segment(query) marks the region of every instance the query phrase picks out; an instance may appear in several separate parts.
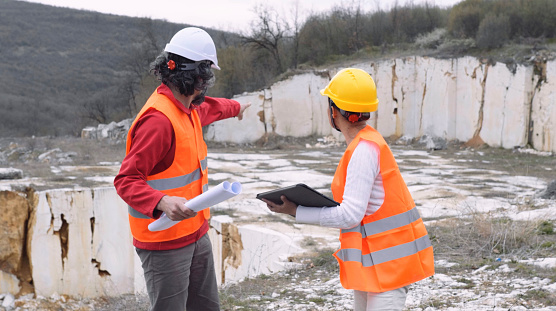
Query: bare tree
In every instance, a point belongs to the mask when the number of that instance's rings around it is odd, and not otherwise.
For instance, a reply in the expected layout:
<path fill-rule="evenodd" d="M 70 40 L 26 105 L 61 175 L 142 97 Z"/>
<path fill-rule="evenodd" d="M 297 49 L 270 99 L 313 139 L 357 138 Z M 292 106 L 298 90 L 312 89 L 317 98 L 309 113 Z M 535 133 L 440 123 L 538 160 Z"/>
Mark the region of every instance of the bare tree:
<path fill-rule="evenodd" d="M 83 110 L 82 117 L 100 124 L 107 123 L 108 120 L 110 120 L 111 109 L 110 108 L 113 97 L 109 94 L 113 93 L 108 91 L 101 93 L 97 93 L 87 97 L 86 98 L 83 103 Z"/>
<path fill-rule="evenodd" d="M 351 18 L 351 36 L 350 45 L 354 51 L 358 51 L 364 45 L 361 39 L 361 31 L 363 22 L 362 21 L 362 9 L 361 0 L 353 0 L 350 7 L 348 9 L 348 14 Z"/>
<path fill-rule="evenodd" d="M 284 21 L 274 9 L 260 4 L 254 10 L 257 16 L 257 19 L 251 23 L 251 35 L 242 35 L 241 38 L 243 43 L 251 46 L 257 50 L 263 50 L 270 53 L 276 64 L 277 69 L 279 72 L 283 72 L 283 64 L 280 46 L 287 37 L 288 25 L 286 21 Z"/>
<path fill-rule="evenodd" d="M 119 89 L 120 94 L 125 94 L 127 103 L 128 111 L 129 116 L 132 116 L 138 112 L 139 108 L 137 103 L 138 91 L 137 82 L 134 75 L 128 74 L 122 80 Z"/>
<path fill-rule="evenodd" d="M 300 19 L 300 0 L 295 0 L 294 5 L 290 13 L 293 18 L 291 27 L 287 27 L 292 29 L 293 50 L 292 61 L 291 67 L 295 69 L 298 65 L 299 50 L 300 30 L 303 25 Z"/>
<path fill-rule="evenodd" d="M 124 69 L 126 73 L 120 86 L 120 92 L 126 95 L 128 103 L 130 117 L 137 113 L 140 107 L 138 103 L 139 94 L 141 91 L 141 86 L 144 81 L 149 75 L 149 68 L 150 64 L 156 57 L 161 50 L 157 42 L 151 19 L 145 18 L 140 21 L 140 32 L 136 44 L 130 47 L 128 55 L 124 61 Z"/>

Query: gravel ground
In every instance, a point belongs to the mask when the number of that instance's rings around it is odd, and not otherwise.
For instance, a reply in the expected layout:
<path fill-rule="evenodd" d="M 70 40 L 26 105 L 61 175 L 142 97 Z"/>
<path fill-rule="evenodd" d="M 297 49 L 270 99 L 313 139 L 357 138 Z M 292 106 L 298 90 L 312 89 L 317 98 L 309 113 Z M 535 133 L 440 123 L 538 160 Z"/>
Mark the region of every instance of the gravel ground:
<path fill-rule="evenodd" d="M 536 195 L 555 179 L 556 156 L 527 149 L 506 150 L 495 148 L 472 149 L 453 143 L 443 150 L 428 150 L 416 145 L 393 145 L 400 167 L 421 204 L 420 209 L 429 229 L 435 249 L 436 275 L 411 286 L 406 303 L 406 310 L 556 310 L 556 241 L 553 228 L 556 217 L 556 202 L 550 199 L 541 199 Z M 294 261 L 296 268 L 268 275 L 262 275 L 222 287 L 220 293 L 223 310 L 346 310 L 352 309 L 352 293 L 340 286 L 337 264 L 331 255 L 333 250 L 316 245 Z M 70 161 L 75 165 L 94 165 L 100 162 L 112 163 L 122 160 L 121 145 L 92 146 L 79 140 L 58 141 L 25 141 L 15 145 L 11 140 L 1 139 L 0 144 L 0 165 L 21 168 L 26 173 L 52 178 L 50 185 L 64 182 L 58 177 L 51 177 L 51 171 L 55 161 Z M 22 296 L 14 300 L 13 296 L 0 294 L 0 310 L 148 310 L 147 296 L 137 295 L 91 299 L 79 299 L 63 296 L 44 297 Z M 277 158 L 290 160 L 288 154 L 306 147 L 338 157 L 343 149 L 341 144 L 329 143 L 328 148 L 316 149 L 314 140 L 289 140 L 285 139 L 262 146 L 210 146 L 209 153 L 256 154 L 276 154 Z M 525 231 L 515 231 L 528 223 L 514 216 L 529 215 L 540 211 L 549 211 L 553 217 L 546 217 L 546 230 L 541 235 L 535 222 L 535 232 L 527 232 L 527 236 L 536 240 L 499 249 L 494 240 L 496 235 L 476 235 L 486 228 L 498 228 L 506 234 L 516 236 Z M 462 202 L 469 205 L 470 201 L 452 202 L 458 195 L 465 198 L 478 197 L 478 205 L 495 202 L 506 208 L 494 214 L 495 209 L 482 214 L 436 209 L 435 205 L 453 205 L 454 209 Z M 50 150 L 54 146 L 59 146 L 66 157 L 52 158 L 48 162 L 38 161 L 38 156 Z M 328 174 L 335 169 L 335 158 L 330 165 L 306 164 L 307 168 Z M 93 183 L 84 177 L 92 171 L 84 170 L 83 181 Z M 67 156 L 76 147 L 77 156 Z M 507 221 L 507 227 L 495 227 L 506 222 L 499 219 Z M 431 187 L 436 191 L 432 194 L 428 192 Z M 514 242 L 507 237 L 503 242 Z M 114 174 L 109 170 L 105 170 L 105 174 Z"/>

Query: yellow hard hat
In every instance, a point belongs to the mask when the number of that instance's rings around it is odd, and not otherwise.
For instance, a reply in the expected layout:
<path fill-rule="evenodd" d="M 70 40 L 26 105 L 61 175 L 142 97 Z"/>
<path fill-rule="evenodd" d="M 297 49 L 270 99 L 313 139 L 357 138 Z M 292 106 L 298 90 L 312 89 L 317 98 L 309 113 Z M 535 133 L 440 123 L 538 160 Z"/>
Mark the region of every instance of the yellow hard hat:
<path fill-rule="evenodd" d="M 340 71 L 334 76 L 326 87 L 319 92 L 324 96 L 328 96 L 334 103 L 340 109 L 351 112 L 369 112 L 376 111 L 378 107 L 378 102 L 376 86 L 371 76 L 363 70 L 355 68 L 347 68 Z"/>

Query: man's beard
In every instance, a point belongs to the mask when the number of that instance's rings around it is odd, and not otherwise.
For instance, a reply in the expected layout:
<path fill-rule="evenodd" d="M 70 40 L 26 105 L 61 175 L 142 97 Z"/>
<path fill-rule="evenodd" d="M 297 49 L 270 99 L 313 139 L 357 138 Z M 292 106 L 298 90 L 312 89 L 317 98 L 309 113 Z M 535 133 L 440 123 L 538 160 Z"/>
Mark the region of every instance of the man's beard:
<path fill-rule="evenodd" d="M 194 105 L 198 106 L 202 104 L 205 100 L 205 96 L 207 89 L 205 88 L 200 94 L 195 97 L 191 103 Z"/>

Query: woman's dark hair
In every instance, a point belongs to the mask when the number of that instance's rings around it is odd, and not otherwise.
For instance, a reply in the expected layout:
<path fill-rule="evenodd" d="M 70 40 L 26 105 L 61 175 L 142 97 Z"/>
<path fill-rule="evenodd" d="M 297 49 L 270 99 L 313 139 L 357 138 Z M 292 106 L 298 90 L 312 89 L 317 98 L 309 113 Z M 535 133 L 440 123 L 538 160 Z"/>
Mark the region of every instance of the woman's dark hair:
<path fill-rule="evenodd" d="M 365 112 L 363 113 L 346 111 L 340 108 L 333 102 L 331 98 L 328 98 L 329 103 L 331 107 L 335 107 L 339 111 L 342 116 L 352 123 L 363 121 L 370 119 L 370 114 L 369 112 Z"/>
<path fill-rule="evenodd" d="M 179 92 L 184 95 L 187 96 L 193 95 L 195 90 L 203 91 L 202 96 L 204 102 L 204 92 L 209 87 L 213 86 L 214 82 L 214 75 L 211 69 L 211 61 L 208 60 L 199 62 L 198 66 L 194 69 L 190 70 L 183 70 L 179 68 L 186 64 L 197 63 L 194 61 L 169 52 L 163 52 L 150 64 L 150 71 L 164 84 L 168 86 L 172 85 L 178 88 Z M 168 64 L 170 60 L 175 63 L 175 69 L 170 69 Z"/>

